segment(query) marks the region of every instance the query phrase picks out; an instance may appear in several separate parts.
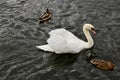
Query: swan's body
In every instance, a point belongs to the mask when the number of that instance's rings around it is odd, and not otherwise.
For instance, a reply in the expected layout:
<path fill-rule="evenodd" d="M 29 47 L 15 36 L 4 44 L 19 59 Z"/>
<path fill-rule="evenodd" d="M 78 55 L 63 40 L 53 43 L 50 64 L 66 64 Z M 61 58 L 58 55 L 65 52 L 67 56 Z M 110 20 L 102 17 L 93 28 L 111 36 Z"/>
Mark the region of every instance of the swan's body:
<path fill-rule="evenodd" d="M 90 24 L 85 24 L 83 27 L 83 32 L 84 32 L 86 37 L 88 41 L 89 42 L 83 42 L 85 41 L 81 40 L 78 38 L 73 34 L 65 29 L 59 29 L 53 30 L 49 33 L 50 35 L 50 37 L 47 41 L 48 44 L 39 46 L 36 46 L 36 47 L 45 51 L 47 51 L 54 52 L 59 54 L 64 53 L 77 53 L 84 49 L 86 49 L 91 48 L 94 44 L 93 40 L 89 32 L 89 30 L 92 30 L 93 32 L 94 27 Z M 95 31 L 94 32 L 95 34 Z"/>

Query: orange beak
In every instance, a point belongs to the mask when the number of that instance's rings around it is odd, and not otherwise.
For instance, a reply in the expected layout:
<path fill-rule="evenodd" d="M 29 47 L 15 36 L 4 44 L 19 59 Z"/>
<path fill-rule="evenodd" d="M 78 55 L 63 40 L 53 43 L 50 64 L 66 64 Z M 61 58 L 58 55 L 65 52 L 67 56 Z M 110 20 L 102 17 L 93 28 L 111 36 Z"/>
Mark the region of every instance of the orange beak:
<path fill-rule="evenodd" d="M 92 29 L 91 31 L 95 36 L 96 34 L 96 33 L 94 29 Z"/>

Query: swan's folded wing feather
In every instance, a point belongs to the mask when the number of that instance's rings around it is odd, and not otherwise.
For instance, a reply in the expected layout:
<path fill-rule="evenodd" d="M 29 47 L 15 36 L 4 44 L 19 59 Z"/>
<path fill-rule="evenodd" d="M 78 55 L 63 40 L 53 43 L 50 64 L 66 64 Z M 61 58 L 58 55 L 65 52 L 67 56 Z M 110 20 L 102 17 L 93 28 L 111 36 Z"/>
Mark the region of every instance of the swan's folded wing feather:
<path fill-rule="evenodd" d="M 67 43 L 68 48 L 71 53 L 77 53 L 84 49 L 86 44 L 85 42 L 81 40 L 77 40 L 71 41 L 69 40 Z"/>
<path fill-rule="evenodd" d="M 49 33 L 50 35 L 50 37 L 47 41 L 51 48 L 52 48 L 57 51 L 64 53 L 77 53 L 86 47 L 86 42 L 83 41 L 76 37 L 75 35 L 68 31 L 64 29 L 56 29 L 58 30 L 53 30 Z"/>
<path fill-rule="evenodd" d="M 47 41 L 50 47 L 59 52 L 64 52 L 68 51 L 67 48 L 66 44 L 67 44 L 66 40 L 63 36 L 54 34 L 55 35 L 50 35 L 50 37 Z"/>
<path fill-rule="evenodd" d="M 56 29 L 49 32 L 50 35 L 59 34 L 59 35 L 67 32 L 67 30 L 60 28 L 62 29 Z"/>
<path fill-rule="evenodd" d="M 35 46 L 38 48 L 45 51 L 55 52 L 50 46 L 46 44 L 47 45 Z"/>

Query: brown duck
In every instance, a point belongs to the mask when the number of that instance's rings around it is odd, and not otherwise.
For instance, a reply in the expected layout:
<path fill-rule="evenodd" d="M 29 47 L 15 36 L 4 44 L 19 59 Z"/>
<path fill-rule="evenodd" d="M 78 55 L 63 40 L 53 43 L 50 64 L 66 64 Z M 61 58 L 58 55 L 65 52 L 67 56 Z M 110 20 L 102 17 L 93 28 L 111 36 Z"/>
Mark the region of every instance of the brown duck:
<path fill-rule="evenodd" d="M 98 68 L 104 70 L 108 70 L 112 71 L 114 68 L 115 64 L 114 64 L 110 61 L 99 59 L 93 58 L 95 59 L 91 59 L 90 62 Z"/>
<path fill-rule="evenodd" d="M 52 13 L 48 10 L 50 9 L 46 9 L 46 12 L 42 14 L 39 18 L 39 23 L 41 23 L 39 24 L 44 23 L 50 20 L 52 16 Z"/>

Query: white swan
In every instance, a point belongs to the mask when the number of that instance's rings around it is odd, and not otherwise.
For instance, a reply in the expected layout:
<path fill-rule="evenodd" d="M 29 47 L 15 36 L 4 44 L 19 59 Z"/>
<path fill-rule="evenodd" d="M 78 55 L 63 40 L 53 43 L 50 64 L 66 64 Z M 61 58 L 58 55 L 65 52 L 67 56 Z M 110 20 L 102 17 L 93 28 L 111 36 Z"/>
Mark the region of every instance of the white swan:
<path fill-rule="evenodd" d="M 35 46 L 38 48 L 42 50 L 47 51 L 54 52 L 58 54 L 65 53 L 77 53 L 84 49 L 86 49 L 91 48 L 94 44 L 93 40 L 89 32 L 89 30 L 93 32 L 95 35 L 96 33 L 94 29 L 94 26 L 90 24 L 85 24 L 83 27 L 83 31 L 87 39 L 87 42 L 85 42 L 82 40 L 81 40 L 75 36 L 75 35 L 65 29 L 57 29 L 53 30 L 49 33 L 50 35 L 50 37 L 47 41 L 48 44 L 39 46 Z"/>

